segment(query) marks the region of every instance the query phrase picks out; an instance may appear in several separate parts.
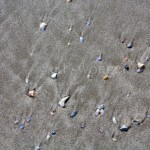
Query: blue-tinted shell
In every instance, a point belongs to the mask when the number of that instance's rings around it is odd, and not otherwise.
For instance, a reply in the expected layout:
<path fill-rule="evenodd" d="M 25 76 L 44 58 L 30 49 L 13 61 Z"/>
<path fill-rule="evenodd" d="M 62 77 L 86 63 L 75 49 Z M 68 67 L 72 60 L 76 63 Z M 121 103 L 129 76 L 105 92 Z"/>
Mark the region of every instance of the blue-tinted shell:
<path fill-rule="evenodd" d="M 143 71 L 144 70 L 140 68 L 135 71 L 138 73 L 142 73 Z"/>
<path fill-rule="evenodd" d="M 23 123 L 21 124 L 20 125 L 20 129 L 24 129 L 24 127 L 25 127 Z"/>
<path fill-rule="evenodd" d="M 71 111 L 70 117 L 73 118 L 77 115 L 77 111 L 73 111 L 72 113 Z"/>

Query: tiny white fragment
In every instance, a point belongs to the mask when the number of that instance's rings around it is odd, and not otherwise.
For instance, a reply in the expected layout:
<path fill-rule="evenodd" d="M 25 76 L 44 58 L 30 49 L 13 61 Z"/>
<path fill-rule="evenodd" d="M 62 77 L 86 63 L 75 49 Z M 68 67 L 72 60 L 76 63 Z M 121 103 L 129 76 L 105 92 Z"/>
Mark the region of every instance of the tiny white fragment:
<path fill-rule="evenodd" d="M 51 77 L 52 79 L 56 79 L 57 77 L 57 73 L 52 73 Z"/>
<path fill-rule="evenodd" d="M 47 142 L 49 140 L 51 136 L 50 132 L 49 132 L 46 137 Z"/>
<path fill-rule="evenodd" d="M 66 96 L 62 98 L 59 103 L 59 106 L 63 108 L 65 107 L 65 103 L 66 101 L 69 97 L 70 96 Z"/>
<path fill-rule="evenodd" d="M 44 31 L 46 29 L 47 25 L 47 24 L 43 22 L 41 23 L 40 24 L 40 30 Z"/>
<path fill-rule="evenodd" d="M 116 118 L 114 117 L 113 116 L 112 120 L 114 124 L 117 124 Z"/>

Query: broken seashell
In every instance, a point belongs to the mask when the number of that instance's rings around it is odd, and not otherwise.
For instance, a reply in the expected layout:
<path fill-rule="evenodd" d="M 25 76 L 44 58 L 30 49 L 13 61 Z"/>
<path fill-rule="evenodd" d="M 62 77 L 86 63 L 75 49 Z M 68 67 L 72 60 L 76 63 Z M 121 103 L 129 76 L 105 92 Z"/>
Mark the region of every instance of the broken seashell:
<path fill-rule="evenodd" d="M 21 120 L 17 119 L 14 121 L 14 125 L 17 125 L 20 121 Z"/>
<path fill-rule="evenodd" d="M 60 107 L 64 108 L 65 106 L 66 101 L 69 99 L 69 96 L 66 96 L 64 97 L 60 100 L 59 105 Z"/>
<path fill-rule="evenodd" d="M 77 115 L 77 111 L 73 111 L 72 113 L 71 111 L 70 117 L 73 118 Z"/>
<path fill-rule="evenodd" d="M 108 74 L 107 76 L 106 74 L 104 77 L 103 75 L 103 80 L 108 80 L 109 78 Z"/>
<path fill-rule="evenodd" d="M 95 116 L 98 116 L 100 114 L 100 110 L 98 108 L 95 113 Z"/>
<path fill-rule="evenodd" d="M 133 43 L 131 41 L 129 44 L 128 42 L 127 48 L 129 48 L 129 49 L 133 47 Z"/>
<path fill-rule="evenodd" d="M 138 73 L 142 73 L 144 70 L 141 68 L 140 68 L 135 71 Z"/>
<path fill-rule="evenodd" d="M 102 61 L 102 56 L 98 56 L 97 58 L 96 56 L 96 61 Z"/>
<path fill-rule="evenodd" d="M 56 135 L 56 130 L 52 130 L 51 135 Z"/>
<path fill-rule="evenodd" d="M 51 116 L 54 116 L 54 112 L 52 111 L 50 112 Z"/>
<path fill-rule="evenodd" d="M 115 142 L 117 142 L 117 139 L 115 133 L 113 132 L 112 136 L 112 140 Z"/>
<path fill-rule="evenodd" d="M 86 26 L 90 26 L 92 21 L 91 22 L 92 18 L 91 17 L 87 19 Z"/>
<path fill-rule="evenodd" d="M 146 61 L 149 61 L 150 59 L 150 57 L 147 56 L 146 59 Z"/>
<path fill-rule="evenodd" d="M 145 67 L 145 65 L 143 64 L 138 62 L 137 65 L 139 69 L 140 67 L 140 69 Z"/>
<path fill-rule="evenodd" d="M 47 24 L 43 22 L 41 23 L 40 24 L 40 29 L 41 31 L 45 31 L 47 26 Z"/>
<path fill-rule="evenodd" d="M 116 118 L 114 117 L 113 116 L 112 120 L 114 124 L 117 124 Z"/>
<path fill-rule="evenodd" d="M 125 125 L 123 125 L 120 129 L 120 131 L 124 131 L 127 132 L 129 128 Z"/>
<path fill-rule="evenodd" d="M 84 41 L 84 39 L 81 35 L 80 37 L 80 43 L 83 43 Z"/>
<path fill-rule="evenodd" d="M 100 110 L 105 108 L 104 104 L 100 104 L 102 105 L 98 105 L 97 108 L 98 109 Z"/>
<path fill-rule="evenodd" d="M 67 44 L 69 47 L 71 43 L 69 42 Z"/>
<path fill-rule="evenodd" d="M 29 83 L 29 79 L 27 77 L 25 80 L 26 85 L 27 84 Z"/>
<path fill-rule="evenodd" d="M 57 73 L 52 73 L 51 77 L 52 79 L 56 79 L 57 77 Z"/>
<path fill-rule="evenodd" d="M 31 90 L 29 90 L 28 95 L 28 96 L 33 98 L 34 96 L 35 98 L 35 89 Z"/>
<path fill-rule="evenodd" d="M 46 137 L 47 142 L 51 137 L 51 133 L 49 132 Z"/>
<path fill-rule="evenodd" d="M 24 123 L 21 123 L 20 125 L 20 129 L 24 129 L 25 125 L 24 127 Z"/>
<path fill-rule="evenodd" d="M 70 3 L 72 0 L 65 0 Z"/>
<path fill-rule="evenodd" d="M 101 116 L 104 116 L 104 109 L 102 109 L 100 110 Z"/>
<path fill-rule="evenodd" d="M 36 147 L 35 145 L 35 150 L 40 150 L 40 148 L 38 144 Z"/>

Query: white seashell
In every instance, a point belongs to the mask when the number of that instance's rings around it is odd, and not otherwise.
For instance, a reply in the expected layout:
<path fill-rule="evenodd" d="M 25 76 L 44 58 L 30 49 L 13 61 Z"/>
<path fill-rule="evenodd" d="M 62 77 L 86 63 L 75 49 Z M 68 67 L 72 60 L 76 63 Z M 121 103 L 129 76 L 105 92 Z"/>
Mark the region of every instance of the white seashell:
<path fill-rule="evenodd" d="M 51 135 L 49 132 L 46 137 L 47 142 L 50 138 L 51 136 Z"/>
<path fill-rule="evenodd" d="M 137 63 L 138 68 L 143 68 L 144 66 L 145 65 L 141 63 Z"/>
<path fill-rule="evenodd" d="M 35 146 L 35 150 L 40 150 L 40 147 L 39 146 Z"/>
<path fill-rule="evenodd" d="M 100 104 L 102 105 L 98 105 L 97 108 L 97 109 L 102 110 L 100 109 L 104 109 L 104 104 Z"/>
<path fill-rule="evenodd" d="M 124 125 L 119 129 L 122 131 L 128 131 L 128 127 L 125 125 Z"/>
<path fill-rule="evenodd" d="M 56 79 L 57 77 L 57 73 L 53 73 L 51 76 L 52 79 Z"/>
<path fill-rule="evenodd" d="M 84 41 L 84 39 L 81 35 L 80 37 L 80 43 L 83 43 Z"/>
<path fill-rule="evenodd" d="M 27 77 L 25 80 L 26 85 L 27 84 L 29 83 L 29 79 Z"/>
<path fill-rule="evenodd" d="M 114 116 L 112 120 L 114 124 L 117 124 L 116 118 Z"/>
<path fill-rule="evenodd" d="M 14 121 L 14 125 L 17 125 L 20 121 L 21 120 L 17 119 Z"/>
<path fill-rule="evenodd" d="M 46 29 L 47 25 L 47 24 L 43 22 L 41 23 L 40 24 L 40 30 L 42 30 L 42 31 Z"/>
<path fill-rule="evenodd" d="M 95 116 L 98 116 L 100 114 L 100 110 L 98 108 L 95 113 Z"/>
<path fill-rule="evenodd" d="M 104 114 L 104 109 L 101 109 L 100 112 L 103 117 Z"/>
<path fill-rule="evenodd" d="M 115 142 L 117 142 L 117 139 L 114 137 L 111 139 Z"/>
<path fill-rule="evenodd" d="M 66 101 L 69 97 L 70 96 L 66 96 L 62 98 L 59 103 L 60 107 L 65 107 L 65 103 Z"/>

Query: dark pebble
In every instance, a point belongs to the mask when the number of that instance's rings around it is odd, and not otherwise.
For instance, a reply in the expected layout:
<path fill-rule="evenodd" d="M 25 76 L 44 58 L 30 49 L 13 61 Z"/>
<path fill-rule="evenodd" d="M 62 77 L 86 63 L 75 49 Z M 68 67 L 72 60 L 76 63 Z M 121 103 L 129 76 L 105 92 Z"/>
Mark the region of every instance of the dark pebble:
<path fill-rule="evenodd" d="M 71 111 L 70 117 L 73 118 L 77 115 L 77 111 L 73 111 L 72 113 Z"/>
<path fill-rule="evenodd" d="M 53 130 L 51 133 L 52 135 L 56 135 L 56 130 Z"/>
<path fill-rule="evenodd" d="M 129 66 L 127 64 L 123 67 L 128 71 L 129 70 Z"/>

